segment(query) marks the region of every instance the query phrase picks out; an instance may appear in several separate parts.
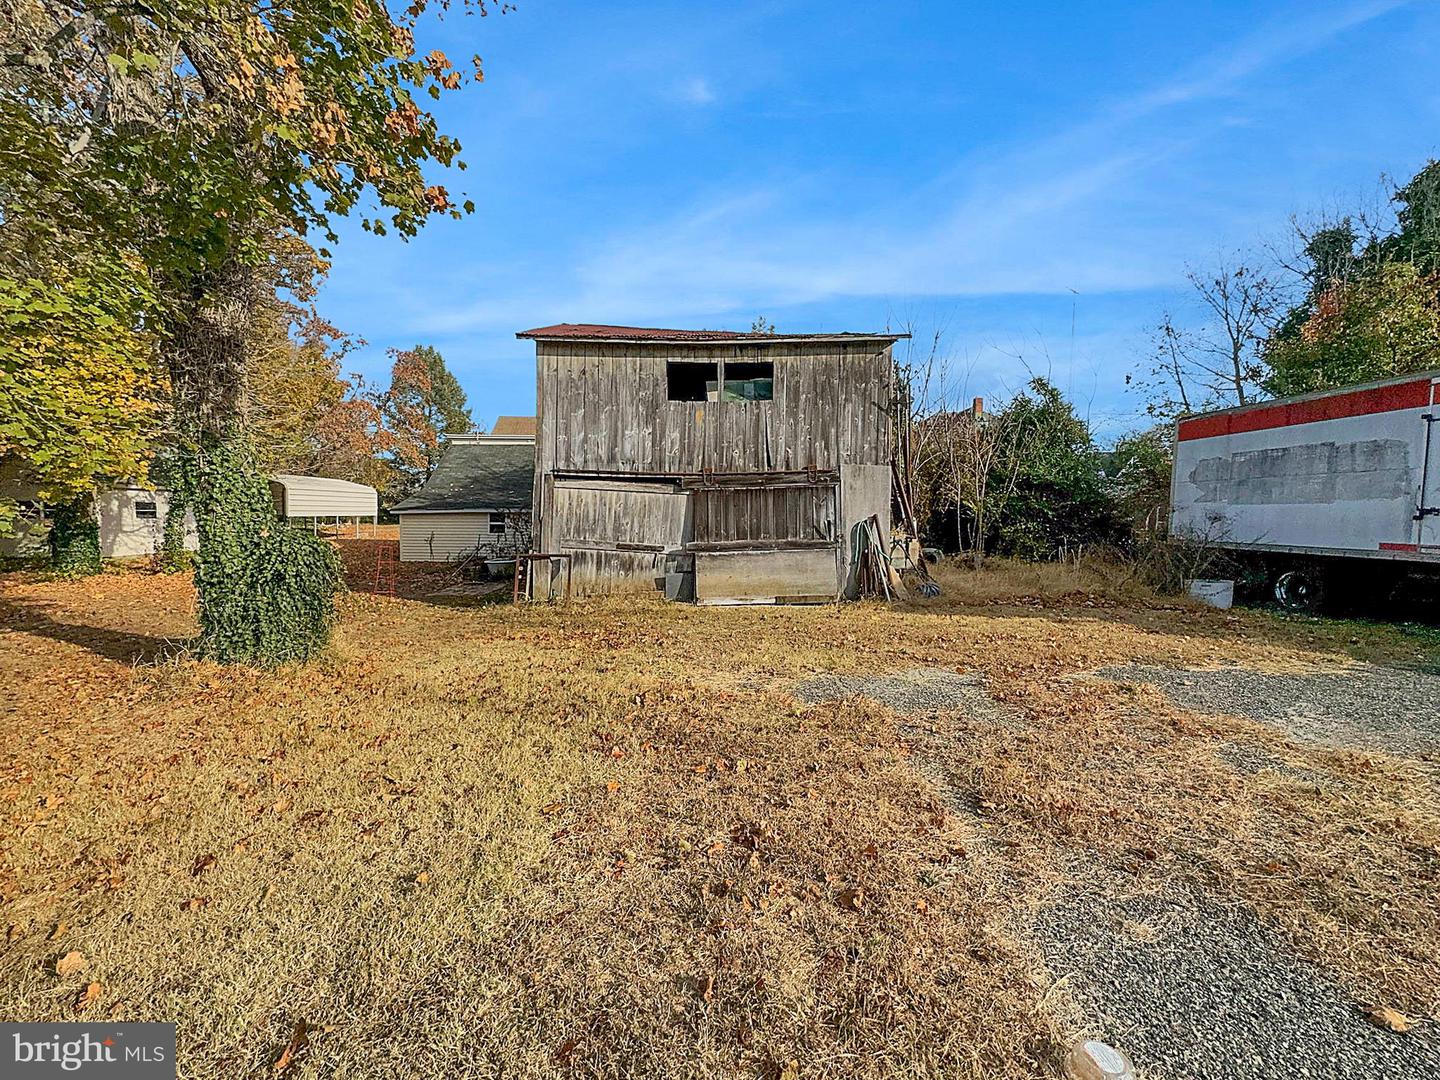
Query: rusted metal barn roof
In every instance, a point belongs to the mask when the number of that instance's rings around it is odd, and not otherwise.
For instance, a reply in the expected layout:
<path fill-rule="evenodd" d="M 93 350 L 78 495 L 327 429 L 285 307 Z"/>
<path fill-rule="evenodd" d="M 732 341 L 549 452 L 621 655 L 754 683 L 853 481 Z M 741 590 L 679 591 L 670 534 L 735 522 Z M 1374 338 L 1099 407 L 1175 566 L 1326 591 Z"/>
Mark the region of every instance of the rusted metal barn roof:
<path fill-rule="evenodd" d="M 909 334 L 843 332 L 835 333 L 779 334 L 717 330 L 695 330 L 634 327 L 599 324 L 566 324 L 562 323 L 518 332 L 516 338 L 542 340 L 665 342 L 682 343 L 720 343 L 736 341 L 780 342 L 877 341 L 890 342 L 908 338 Z"/>

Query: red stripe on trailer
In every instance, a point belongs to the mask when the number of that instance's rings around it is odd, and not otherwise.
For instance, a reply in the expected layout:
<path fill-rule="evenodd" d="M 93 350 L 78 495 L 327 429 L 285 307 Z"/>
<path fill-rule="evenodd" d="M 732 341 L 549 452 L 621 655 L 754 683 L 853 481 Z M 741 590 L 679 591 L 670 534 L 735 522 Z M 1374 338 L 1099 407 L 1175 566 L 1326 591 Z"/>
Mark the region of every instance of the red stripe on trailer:
<path fill-rule="evenodd" d="M 1414 408 L 1424 408 L 1434 403 L 1440 387 L 1433 387 L 1429 379 L 1414 382 L 1335 394 L 1309 400 L 1263 406 L 1239 412 L 1221 413 L 1180 421 L 1178 438 L 1182 441 L 1271 429 L 1328 420 Z"/>
<path fill-rule="evenodd" d="M 1383 543 L 1378 544 L 1379 550 L 1387 551 L 1410 552 L 1418 552 L 1419 548 L 1418 544 L 1408 543 Z"/>

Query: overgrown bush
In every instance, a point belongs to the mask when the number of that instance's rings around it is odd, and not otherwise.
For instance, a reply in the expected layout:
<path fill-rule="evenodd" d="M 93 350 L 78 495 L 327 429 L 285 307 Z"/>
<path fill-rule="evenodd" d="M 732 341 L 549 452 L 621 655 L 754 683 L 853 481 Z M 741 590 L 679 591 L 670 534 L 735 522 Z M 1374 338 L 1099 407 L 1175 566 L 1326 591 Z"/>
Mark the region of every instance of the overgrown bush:
<path fill-rule="evenodd" d="M 95 517 L 93 501 L 86 498 L 56 508 L 53 515 L 51 537 L 51 566 L 58 573 L 74 576 L 97 574 L 102 570 L 98 522 Z"/>
<path fill-rule="evenodd" d="M 254 658 L 267 664 L 306 660 L 327 643 L 335 615 L 334 603 L 342 572 L 339 557 L 333 545 L 300 528 L 283 523 L 265 536 L 257 547 L 247 588 L 255 603 Z"/>
<path fill-rule="evenodd" d="M 1187 537 L 1169 537 L 1151 532 L 1136 534 L 1118 556 L 1130 569 L 1134 577 L 1158 593 L 1175 595 L 1183 593 L 1191 580 L 1219 577 L 1236 577 L 1236 569 L 1230 552 L 1203 538 Z"/>
<path fill-rule="evenodd" d="M 256 470 L 253 451 L 239 438 L 209 445 L 194 455 L 185 455 L 181 467 L 186 501 L 193 499 L 199 535 L 199 551 L 195 566 L 196 588 L 201 599 L 199 653 L 219 661 L 268 665 L 307 660 L 327 645 L 334 619 L 334 600 L 343 580 L 339 555 L 327 541 L 278 520 L 267 481 Z"/>

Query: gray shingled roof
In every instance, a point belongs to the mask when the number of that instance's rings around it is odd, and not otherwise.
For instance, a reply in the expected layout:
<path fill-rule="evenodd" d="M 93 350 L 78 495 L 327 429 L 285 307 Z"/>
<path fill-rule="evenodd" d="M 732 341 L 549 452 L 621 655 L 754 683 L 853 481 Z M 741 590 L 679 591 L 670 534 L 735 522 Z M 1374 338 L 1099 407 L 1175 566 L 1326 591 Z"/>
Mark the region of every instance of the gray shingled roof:
<path fill-rule="evenodd" d="M 480 441 L 453 443 L 447 447 L 433 473 L 416 493 L 391 508 L 393 512 L 418 511 L 531 510 L 534 478 L 535 448 L 533 443 L 488 443 Z"/>

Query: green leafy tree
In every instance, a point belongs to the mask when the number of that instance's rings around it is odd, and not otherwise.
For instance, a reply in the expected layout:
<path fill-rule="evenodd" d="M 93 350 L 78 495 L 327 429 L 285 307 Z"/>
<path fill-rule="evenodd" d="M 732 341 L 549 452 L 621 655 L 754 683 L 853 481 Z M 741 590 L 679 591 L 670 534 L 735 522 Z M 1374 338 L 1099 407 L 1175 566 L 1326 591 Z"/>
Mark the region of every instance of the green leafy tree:
<path fill-rule="evenodd" d="M 1270 394 L 1286 396 L 1396 376 L 1440 366 L 1440 162 L 1431 162 L 1391 194 L 1396 218 L 1388 232 L 1372 224 L 1363 240 L 1349 217 L 1302 235 L 1304 241 L 1298 271 L 1305 291 L 1279 321 L 1263 347 L 1268 371 L 1263 385 Z"/>
<path fill-rule="evenodd" d="M 1003 554 L 1034 560 L 1050 559 L 1065 550 L 1114 536 L 1115 522 L 1101 467 L 1101 459 L 1088 426 L 1056 386 L 1044 378 L 1034 378 L 1025 391 L 1015 396 L 1001 412 L 1001 423 L 1031 433 L 1011 493 L 996 515 L 996 549 Z"/>
<path fill-rule="evenodd" d="M 1387 260 L 1411 262 L 1422 274 L 1432 275 L 1440 271 L 1440 161 L 1432 160 L 1409 181 L 1394 192 L 1393 199 L 1397 206 L 1397 227 L 1394 234 L 1381 242 L 1381 253 Z"/>
<path fill-rule="evenodd" d="M 94 490 L 102 477 L 143 477 L 159 418 L 161 390 L 153 337 L 139 327 L 150 298 L 147 278 L 129 261 L 112 257 L 52 274 L 44 280 L 0 278 L 0 458 L 9 473 L 33 487 L 41 500 L 64 507 L 51 538 L 56 564 L 70 573 L 99 571 L 99 551 L 94 524 Z M 13 509 L 6 507 L 0 518 L 13 520 Z"/>
<path fill-rule="evenodd" d="M 1440 366 L 1440 275 L 1425 274 L 1411 262 L 1387 262 L 1355 280 L 1338 282 L 1325 289 L 1314 300 L 1304 321 L 1271 342 L 1266 354 L 1270 370 L 1264 386 L 1275 396 L 1288 396 L 1390 377 Z"/>
<path fill-rule="evenodd" d="M 179 465 L 201 534 L 197 574 L 204 650 L 221 659 L 296 659 L 260 631 L 266 604 L 291 602 L 259 593 L 258 565 L 278 554 L 296 555 L 297 565 L 319 565 L 298 540 L 276 544 L 277 528 L 246 428 L 247 348 L 276 233 L 318 231 L 333 241 L 333 219 L 357 211 L 368 230 L 413 235 L 432 214 L 457 216 L 469 209 L 423 175 L 427 163 L 455 164 L 460 148 L 419 104 L 459 88 L 465 77 L 441 51 L 416 56 L 414 32 L 429 3 L 416 0 L 396 18 L 380 0 L 172 0 L 162 5 L 114 4 L 103 0 L 22 0 L 10 8 L 0 70 L 0 246 L 9 264 L 39 268 L 68 261 L 76 251 L 132 252 L 148 268 L 157 296 L 151 319 L 171 391 Z M 324 573 L 295 578 L 304 588 L 334 586 Z M 326 639 L 321 628 L 299 635 L 309 648 Z M 465 0 L 465 7 L 485 14 L 487 0 Z M 326 601 L 293 608 L 324 614 Z"/>
<path fill-rule="evenodd" d="M 1121 437 L 1109 453 L 1101 456 L 1107 494 L 1118 517 L 1132 533 L 1164 532 L 1169 504 L 1174 454 L 1172 425 L 1164 424 Z"/>

